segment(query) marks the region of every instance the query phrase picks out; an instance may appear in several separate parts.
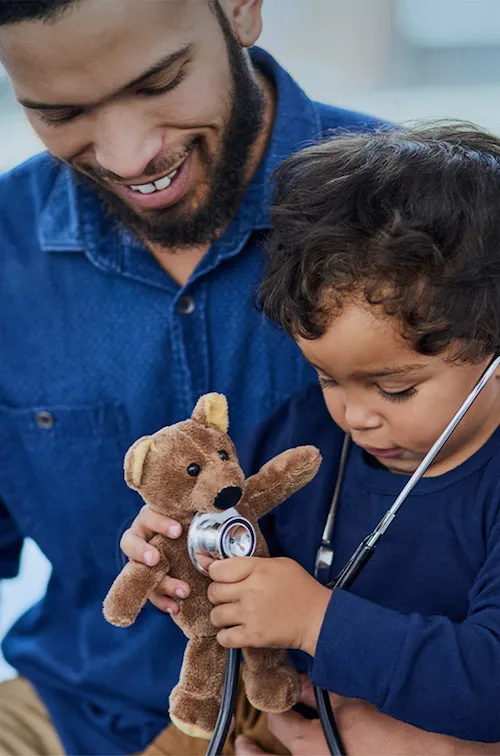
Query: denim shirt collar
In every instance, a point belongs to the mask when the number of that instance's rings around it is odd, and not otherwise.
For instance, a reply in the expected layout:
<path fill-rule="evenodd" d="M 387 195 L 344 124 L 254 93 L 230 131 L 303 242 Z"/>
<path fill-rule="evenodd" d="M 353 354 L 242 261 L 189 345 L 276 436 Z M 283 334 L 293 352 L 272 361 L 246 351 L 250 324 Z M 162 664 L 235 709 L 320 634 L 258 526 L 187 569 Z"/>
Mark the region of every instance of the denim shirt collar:
<path fill-rule="evenodd" d="M 321 125 L 318 111 L 314 104 L 293 80 L 268 53 L 255 46 L 250 52 L 253 62 L 275 87 L 277 99 L 274 127 L 265 154 L 243 197 L 236 215 L 220 238 L 214 243 L 197 270 L 197 274 L 205 273 L 216 266 L 220 260 L 236 255 L 246 243 L 252 231 L 269 229 L 270 223 L 270 205 L 272 197 L 272 174 L 282 160 L 302 147 L 316 142 L 321 133 Z M 127 275 L 127 250 L 134 248 L 134 259 L 137 263 L 137 250 L 144 246 L 130 231 L 119 229 L 102 208 L 96 195 L 76 178 L 71 168 L 63 164 L 60 169 L 40 215 L 39 228 L 39 240 L 42 250 L 53 252 L 83 252 L 99 267 Z M 159 265 L 146 250 L 148 260 L 143 257 L 142 265 L 145 281 Z M 133 278 L 141 278 L 140 271 L 134 270 Z"/>

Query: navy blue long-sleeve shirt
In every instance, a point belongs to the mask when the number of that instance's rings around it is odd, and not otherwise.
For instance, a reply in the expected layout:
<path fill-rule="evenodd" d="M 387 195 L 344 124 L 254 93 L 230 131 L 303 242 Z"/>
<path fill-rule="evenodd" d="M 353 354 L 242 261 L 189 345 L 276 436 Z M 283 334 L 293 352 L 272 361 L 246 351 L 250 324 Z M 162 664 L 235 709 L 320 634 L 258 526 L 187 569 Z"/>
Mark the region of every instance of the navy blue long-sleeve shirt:
<path fill-rule="evenodd" d="M 309 670 L 314 684 L 342 695 L 370 701 L 382 712 L 423 729 L 470 740 L 500 742 L 500 556 L 500 430 L 496 431 L 481 449 L 458 468 L 437 477 L 425 477 L 408 498 L 351 591 L 333 590 L 313 662 L 304 654 L 293 654 L 298 667 Z M 248 472 L 256 471 L 265 461 L 286 448 L 304 444 L 316 444 L 323 456 L 323 463 L 315 479 L 262 522 L 274 555 L 291 556 L 312 573 L 337 474 L 343 434 L 328 414 L 319 387 L 312 386 L 278 411 L 261 429 L 243 455 Z M 330 578 L 334 578 L 361 540 L 375 527 L 405 484 L 407 477 L 372 466 L 362 449 L 352 445 L 340 498 L 333 539 L 334 557 Z"/>

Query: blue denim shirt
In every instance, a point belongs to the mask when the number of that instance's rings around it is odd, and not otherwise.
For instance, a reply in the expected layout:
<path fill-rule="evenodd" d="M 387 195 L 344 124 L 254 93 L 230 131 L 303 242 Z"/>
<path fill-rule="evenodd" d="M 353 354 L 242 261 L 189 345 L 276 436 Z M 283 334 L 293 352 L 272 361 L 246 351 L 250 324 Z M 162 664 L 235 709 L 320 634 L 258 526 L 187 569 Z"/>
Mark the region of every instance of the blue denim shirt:
<path fill-rule="evenodd" d="M 3 642 L 5 658 L 34 684 L 48 709 L 68 754 L 121 754 L 139 751 L 168 723 L 168 694 L 178 678 L 185 638 L 170 618 L 148 605 L 130 629 L 117 629 L 104 622 L 100 605 L 117 572 L 117 554 L 120 535 L 141 506 L 141 499 L 124 484 L 122 466 L 126 448 L 137 438 L 188 416 L 201 393 L 216 390 L 229 396 L 232 436 L 237 442 L 244 433 L 313 377 L 292 340 L 266 323 L 253 306 L 253 296 L 263 270 L 263 241 L 269 226 L 270 174 L 282 159 L 337 127 L 364 128 L 377 123 L 365 116 L 313 103 L 269 55 L 255 48 L 254 61 L 275 84 L 278 98 L 276 120 L 267 152 L 230 226 L 211 248 L 185 286 L 176 285 L 138 240 L 109 221 L 91 190 L 74 180 L 71 170 L 43 153 L 0 178 L 0 578 L 15 575 L 23 538 L 32 537 L 53 565 L 46 597 L 19 620 Z"/>

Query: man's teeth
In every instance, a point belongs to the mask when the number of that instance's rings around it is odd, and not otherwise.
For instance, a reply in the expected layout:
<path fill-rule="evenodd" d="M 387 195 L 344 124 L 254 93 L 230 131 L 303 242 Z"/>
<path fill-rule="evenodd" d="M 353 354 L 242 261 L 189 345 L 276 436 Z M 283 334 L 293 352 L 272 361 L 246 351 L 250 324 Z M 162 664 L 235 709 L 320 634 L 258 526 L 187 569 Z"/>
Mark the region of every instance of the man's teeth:
<path fill-rule="evenodd" d="M 140 185 L 133 185 L 129 187 L 133 190 L 137 191 L 142 194 L 149 194 L 166 189 L 170 184 L 175 177 L 178 171 L 178 169 L 170 174 L 154 182 Z"/>

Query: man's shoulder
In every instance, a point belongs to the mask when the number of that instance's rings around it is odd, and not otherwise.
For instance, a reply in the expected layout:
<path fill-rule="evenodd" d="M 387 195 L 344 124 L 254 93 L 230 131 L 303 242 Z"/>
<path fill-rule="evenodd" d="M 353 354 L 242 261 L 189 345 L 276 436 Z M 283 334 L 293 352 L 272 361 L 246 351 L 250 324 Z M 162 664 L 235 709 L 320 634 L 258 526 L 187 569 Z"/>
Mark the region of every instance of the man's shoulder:
<path fill-rule="evenodd" d="M 321 129 L 323 136 L 327 136 L 331 133 L 337 130 L 350 130 L 359 131 L 372 130 L 391 127 L 393 125 L 384 120 L 362 112 L 354 111 L 314 101 L 313 104 L 318 113 L 321 125 Z"/>
<path fill-rule="evenodd" d="M 0 204 L 2 208 L 1 218 L 3 222 L 0 227 L 4 232 L 8 230 L 9 237 L 15 227 L 21 233 L 32 223 L 36 223 L 49 195 L 64 168 L 64 166 L 47 153 L 40 153 L 21 163 L 0 176 Z"/>
<path fill-rule="evenodd" d="M 70 202 L 69 184 L 65 178 L 69 170 L 64 164 L 57 161 L 47 153 L 41 153 L 16 166 L 0 176 L 0 205 L 2 209 L 0 216 L 0 239 L 5 246 L 10 244 L 19 252 L 24 249 L 24 254 L 38 248 L 39 231 L 49 199 L 54 196 L 56 186 L 59 190 L 54 200 L 59 216 L 68 215 Z"/>
<path fill-rule="evenodd" d="M 54 182 L 61 169 L 61 165 L 48 152 L 42 152 L 30 158 L 0 175 L 0 193 L 10 192 L 14 189 L 16 193 L 23 190 L 32 192 Z"/>

